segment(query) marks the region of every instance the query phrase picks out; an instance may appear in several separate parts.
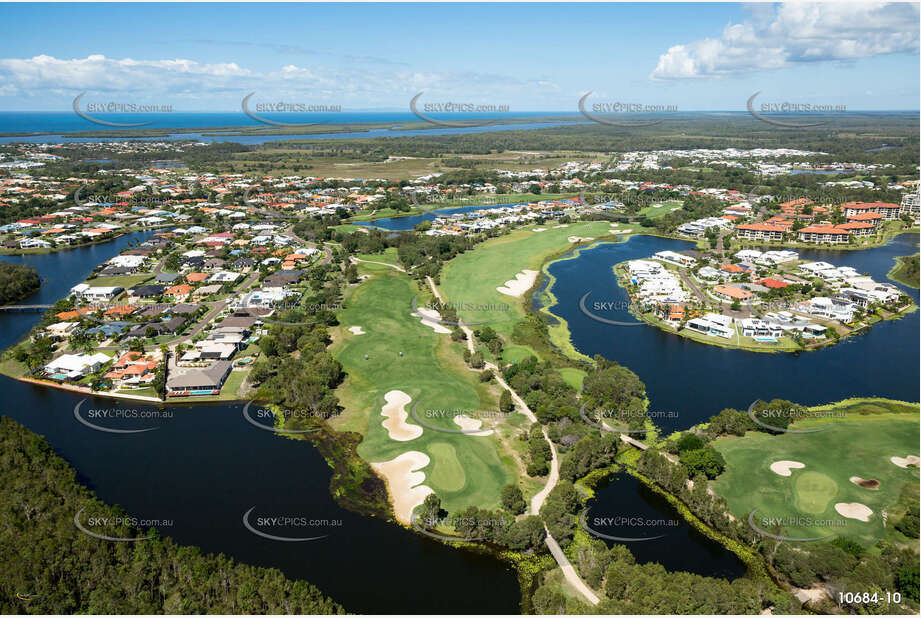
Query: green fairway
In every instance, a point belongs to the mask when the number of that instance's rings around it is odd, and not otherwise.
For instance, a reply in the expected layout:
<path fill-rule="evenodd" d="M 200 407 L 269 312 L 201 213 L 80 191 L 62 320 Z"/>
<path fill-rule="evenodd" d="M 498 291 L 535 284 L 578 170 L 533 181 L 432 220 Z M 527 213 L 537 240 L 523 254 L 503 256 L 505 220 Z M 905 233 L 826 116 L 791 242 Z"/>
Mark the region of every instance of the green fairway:
<path fill-rule="evenodd" d="M 645 216 L 650 219 L 655 219 L 679 209 L 683 206 L 683 202 L 677 201 L 667 201 L 665 202 L 658 202 L 639 211 L 639 214 Z"/>
<path fill-rule="evenodd" d="M 357 431 L 364 436 L 357 453 L 368 462 L 388 461 L 407 451 L 421 451 L 430 457 L 431 463 L 422 470 L 426 476 L 424 484 L 432 488 L 442 500 L 443 507 L 450 512 L 473 505 L 485 508 L 498 508 L 501 488 L 519 476 L 514 463 L 499 456 L 499 437 L 512 431 L 512 427 L 498 428 L 499 432 L 489 437 L 439 431 L 425 426 L 421 436 L 408 441 L 393 440 L 383 425 L 382 407 L 389 390 L 401 390 L 413 399 L 406 407 L 408 425 L 420 425 L 413 419 L 412 408 L 425 424 L 458 430 L 451 417 L 461 412 L 476 417 L 478 411 L 497 410 L 498 387 L 481 383 L 462 361 L 460 344 L 452 344 L 448 336 L 436 333 L 411 315 L 411 302 L 417 291 L 411 279 L 406 275 L 385 267 L 365 268 L 361 265 L 362 272 L 375 272 L 373 277 L 352 290 L 339 317 L 332 351 L 348 373 L 347 381 L 336 391 L 346 411 L 332 422 L 335 429 Z M 354 335 L 347 329 L 359 325 L 366 334 Z"/>
<path fill-rule="evenodd" d="M 890 525 L 884 528 L 883 511 L 891 515 L 901 493 L 919 485 L 919 468 L 901 468 L 890 462 L 890 456 L 918 455 L 919 416 L 918 405 L 874 400 L 864 402 L 854 401 L 811 409 L 822 413 L 789 426 L 794 430 L 821 429 L 811 433 L 787 433 L 774 436 L 758 432 L 749 432 L 743 437 L 720 438 L 713 444 L 726 460 L 726 471 L 710 485 L 716 493 L 726 498 L 730 510 L 736 518 L 745 519 L 754 508 L 758 511 L 756 518 L 805 518 L 784 526 L 782 534 L 803 538 L 829 535 L 850 537 L 868 546 L 885 535 L 898 535 Z M 862 503 L 874 511 L 867 523 L 844 517 L 835 511 L 835 503 Z M 784 460 L 802 462 L 806 467 L 792 470 L 791 476 L 785 477 L 771 471 L 770 464 Z M 850 481 L 851 477 L 879 480 L 878 490 L 863 488 Z"/>
<path fill-rule="evenodd" d="M 609 222 L 581 222 L 558 228 L 552 223 L 534 227 L 546 229 L 541 232 L 534 232 L 532 227 L 514 231 L 507 235 L 488 240 L 471 251 L 460 255 L 446 264 L 442 272 L 440 289 L 446 300 L 460 305 L 459 316 L 475 329 L 478 323 L 492 327 L 509 341 L 513 327 L 525 314 L 521 299 L 498 292 L 496 288 L 502 286 L 523 270 L 538 270 L 546 258 L 571 246 L 568 237 L 573 236 L 611 239 L 608 235 L 610 228 Z M 536 352 L 527 347 L 515 346 L 506 356 L 506 360 L 516 360 Z"/>

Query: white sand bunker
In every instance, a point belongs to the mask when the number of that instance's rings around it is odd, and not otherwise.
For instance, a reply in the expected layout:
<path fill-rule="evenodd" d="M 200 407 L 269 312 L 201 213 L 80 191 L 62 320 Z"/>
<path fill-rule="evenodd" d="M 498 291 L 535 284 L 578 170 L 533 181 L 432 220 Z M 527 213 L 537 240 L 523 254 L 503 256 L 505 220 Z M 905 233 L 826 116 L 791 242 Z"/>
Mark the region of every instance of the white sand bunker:
<path fill-rule="evenodd" d="M 391 439 L 399 441 L 407 441 L 415 439 L 422 435 L 423 431 L 422 427 L 418 425 L 411 425 L 406 422 L 408 414 L 404 407 L 411 402 L 411 397 L 399 390 L 391 390 L 385 396 L 386 404 L 382 407 L 381 414 L 387 419 L 382 422 L 383 427 L 387 430 Z"/>
<path fill-rule="evenodd" d="M 594 240 L 594 238 L 590 237 L 568 236 L 568 242 L 572 243 L 585 242 L 589 242 Z"/>
<path fill-rule="evenodd" d="M 416 470 L 423 468 L 429 464 L 430 458 L 424 453 L 417 451 L 409 451 L 387 462 L 371 463 L 372 468 L 385 478 L 391 498 L 396 519 L 402 523 L 409 525 L 413 510 L 424 502 L 426 496 L 435 492 L 429 487 L 421 484 L 425 479 L 425 474 Z"/>
<path fill-rule="evenodd" d="M 415 312 L 410 315 L 421 318 L 421 323 L 426 326 L 431 327 L 436 333 L 443 334 L 450 334 L 452 331 L 440 323 L 441 316 L 437 310 L 418 307 Z"/>
<path fill-rule="evenodd" d="M 536 228 L 531 231 L 535 232 L 541 232 L 546 231 L 547 228 L 542 228 Z"/>
<path fill-rule="evenodd" d="M 890 461 L 894 464 L 902 468 L 906 468 L 909 466 L 917 466 L 921 465 L 921 459 L 917 456 L 909 455 L 904 458 L 895 456 L 890 458 Z"/>
<path fill-rule="evenodd" d="M 353 326 L 348 328 L 348 329 L 352 334 L 357 335 L 361 335 L 366 334 L 366 332 L 362 330 L 362 326 Z"/>
<path fill-rule="evenodd" d="M 492 435 L 493 430 L 489 429 L 485 430 L 479 430 L 482 425 L 482 421 L 478 419 L 474 419 L 464 414 L 460 414 L 453 417 L 453 421 L 463 430 L 468 433 L 465 435 L 484 436 Z"/>
<path fill-rule="evenodd" d="M 868 523 L 870 515 L 874 512 L 868 507 L 861 503 L 851 502 L 853 503 L 835 503 L 835 510 L 844 517 L 857 520 Z"/>
<path fill-rule="evenodd" d="M 520 297 L 529 289 L 533 286 L 540 271 L 530 270 L 524 270 L 516 275 L 516 279 L 506 281 L 504 286 L 497 287 L 496 290 L 503 294 L 516 297 Z"/>
<path fill-rule="evenodd" d="M 775 462 L 770 465 L 770 470 L 781 476 L 788 477 L 792 475 L 792 469 L 798 469 L 805 468 L 805 464 L 797 461 L 785 460 Z"/>
<path fill-rule="evenodd" d="M 568 224 L 561 224 L 559 225 L 553 226 L 555 229 L 560 228 L 567 228 L 568 226 Z"/>
<path fill-rule="evenodd" d="M 611 230 L 610 234 L 627 234 L 632 232 L 632 228 L 627 228 L 629 229 L 617 230 Z"/>

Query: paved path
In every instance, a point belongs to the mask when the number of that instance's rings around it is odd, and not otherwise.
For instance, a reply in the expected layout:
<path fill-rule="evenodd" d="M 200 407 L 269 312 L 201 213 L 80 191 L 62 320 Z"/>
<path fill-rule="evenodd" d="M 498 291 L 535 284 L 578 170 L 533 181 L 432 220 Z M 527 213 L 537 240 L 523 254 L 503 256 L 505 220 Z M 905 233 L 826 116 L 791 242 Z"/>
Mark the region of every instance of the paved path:
<path fill-rule="evenodd" d="M 600 601 L 598 597 L 584 582 L 579 576 L 559 545 L 547 530 L 546 542 L 547 546 L 563 572 L 565 579 L 593 605 L 597 605 Z"/>
<path fill-rule="evenodd" d="M 595 606 L 599 603 L 599 599 L 586 584 L 582 581 L 556 541 L 545 527 L 546 535 L 545 541 L 551 553 L 563 572 L 565 578 L 575 589 L 579 591 L 588 602 Z M 530 515 L 539 515 L 540 510 L 546 498 L 559 481 L 559 463 L 557 450 L 554 443 L 550 439 L 546 428 L 542 426 L 542 433 L 551 450 L 552 457 L 546 484 L 539 492 L 532 497 L 529 511 Z M 486 362 L 484 368 L 493 370 L 494 376 L 499 385 L 509 393 L 519 412 L 523 414 L 533 423 L 538 423 L 537 417 L 524 401 L 506 382 L 495 364 Z M 467 336 L 467 345 L 472 354 L 474 350 L 473 340 L 474 336 L 471 330 L 459 319 L 458 323 Z M 432 278 L 428 276 L 427 281 L 432 290 L 433 294 L 440 302 L 444 302 Z"/>
<path fill-rule="evenodd" d="M 393 264 L 384 262 L 365 260 L 352 256 L 349 258 L 352 263 L 367 263 L 380 265 L 389 267 L 397 270 L 406 274 L 406 270 L 400 266 Z"/>

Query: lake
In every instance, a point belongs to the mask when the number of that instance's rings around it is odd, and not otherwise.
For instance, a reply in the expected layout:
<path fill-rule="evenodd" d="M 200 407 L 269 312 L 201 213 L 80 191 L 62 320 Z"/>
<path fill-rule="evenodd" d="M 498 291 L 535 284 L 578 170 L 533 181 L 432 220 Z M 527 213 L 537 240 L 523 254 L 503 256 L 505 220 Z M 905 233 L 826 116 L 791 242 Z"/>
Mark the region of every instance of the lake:
<path fill-rule="evenodd" d="M 726 407 L 744 410 L 756 399 L 782 398 L 807 405 L 816 405 L 859 396 L 885 397 L 907 401 L 919 401 L 919 315 L 916 311 L 900 319 L 878 323 L 868 333 L 849 338 L 844 342 L 811 352 L 770 354 L 722 348 L 701 343 L 642 324 L 635 326 L 615 326 L 592 320 L 579 309 L 579 301 L 588 292 L 586 307 L 595 302 L 615 302 L 616 312 L 600 312 L 601 317 L 617 321 L 638 322 L 626 309 L 630 299 L 614 278 L 612 267 L 623 260 L 646 258 L 661 250 L 679 251 L 694 248 L 692 242 L 647 236 L 634 236 L 624 243 L 604 243 L 579 251 L 578 258 L 557 260 L 547 269 L 556 279 L 551 289 L 558 300 L 551 313 L 567 320 L 575 349 L 588 356 L 601 355 L 631 368 L 646 385 L 650 412 L 657 414 L 657 424 L 668 432 L 683 429 L 704 421 Z M 798 250 L 802 259 L 827 261 L 838 266 L 851 266 L 880 282 L 888 282 L 887 273 L 894 265 L 894 257 L 918 253 L 918 234 L 902 234 L 883 247 L 858 251 Z M 918 302 L 918 290 L 899 285 Z"/>

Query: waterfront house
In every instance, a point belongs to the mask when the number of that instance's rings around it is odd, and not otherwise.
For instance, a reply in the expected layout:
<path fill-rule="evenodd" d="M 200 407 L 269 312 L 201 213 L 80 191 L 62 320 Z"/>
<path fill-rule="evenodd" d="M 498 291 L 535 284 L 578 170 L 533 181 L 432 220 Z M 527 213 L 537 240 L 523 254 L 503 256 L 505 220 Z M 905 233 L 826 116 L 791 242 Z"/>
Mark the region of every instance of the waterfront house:
<path fill-rule="evenodd" d="M 734 301 L 738 300 L 739 302 L 749 301 L 754 297 L 753 293 L 745 289 L 730 285 L 718 285 L 713 288 L 714 295 L 722 299 Z"/>
<path fill-rule="evenodd" d="M 219 395 L 224 383 L 232 368 L 232 363 L 224 360 L 217 360 L 208 367 L 189 369 L 175 372 L 167 378 L 166 387 L 168 397 Z"/>
<path fill-rule="evenodd" d="M 99 352 L 92 354 L 79 353 L 75 354 L 64 354 L 46 364 L 44 370 L 47 377 L 62 381 L 79 379 L 97 371 L 106 363 L 110 361 L 110 357 L 105 354 Z"/>

